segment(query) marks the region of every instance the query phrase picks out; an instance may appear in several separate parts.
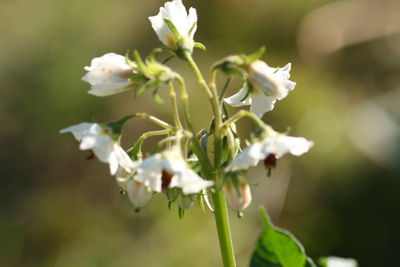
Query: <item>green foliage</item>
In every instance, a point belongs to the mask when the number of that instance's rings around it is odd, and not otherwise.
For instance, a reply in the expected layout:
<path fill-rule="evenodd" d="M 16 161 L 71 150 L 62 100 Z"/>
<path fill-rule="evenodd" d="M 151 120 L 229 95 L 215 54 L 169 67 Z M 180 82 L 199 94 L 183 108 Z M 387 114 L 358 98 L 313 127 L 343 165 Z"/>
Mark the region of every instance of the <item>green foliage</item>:
<path fill-rule="evenodd" d="M 315 266 L 312 260 L 306 256 L 304 248 L 298 240 L 289 232 L 273 225 L 265 209 L 262 207 L 260 210 L 264 225 L 263 231 L 251 260 L 250 267 L 311 267 Z"/>

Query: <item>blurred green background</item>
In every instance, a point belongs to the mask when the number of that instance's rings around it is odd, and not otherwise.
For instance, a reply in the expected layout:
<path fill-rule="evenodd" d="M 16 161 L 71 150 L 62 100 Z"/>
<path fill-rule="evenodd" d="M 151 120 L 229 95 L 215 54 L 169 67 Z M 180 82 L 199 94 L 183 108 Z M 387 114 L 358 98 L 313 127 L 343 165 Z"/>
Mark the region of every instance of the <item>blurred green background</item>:
<path fill-rule="evenodd" d="M 299 158 L 288 156 L 280 160 L 271 178 L 267 178 L 264 169 L 260 166 L 249 171 L 249 178 L 258 185 L 253 188 L 253 204 L 246 210 L 244 218 L 240 219 L 232 212 L 231 221 L 238 266 L 247 266 L 261 228 L 258 212 L 259 205 L 265 205 L 276 224 L 293 232 L 304 245 L 308 254 L 314 258 L 330 255 L 356 258 L 362 266 L 397 266 L 400 247 L 400 123 L 400 2 L 396 0 L 349 0 L 345 1 L 297 0 L 219 0 L 183 1 L 198 10 L 199 22 L 195 39 L 207 45 L 207 53 L 196 51 L 195 58 L 205 73 L 213 62 L 229 54 L 251 52 L 266 44 L 267 52 L 264 58 L 271 66 L 282 66 L 288 62 L 293 62 L 292 80 L 298 83 L 296 89 L 283 101 L 278 102 L 275 109 L 265 115 L 264 120 L 281 132 L 291 126 L 291 135 L 304 136 L 316 143 L 309 153 Z M 168 104 L 155 104 L 148 93 L 136 100 L 130 92 L 101 99 L 87 94 L 88 86 L 79 79 L 92 58 L 108 52 L 125 53 L 126 49 L 137 49 L 144 55 L 160 44 L 146 17 L 156 14 L 163 1 L 118 0 L 113 1 L 63 0 L 2 0 L 0 4 L 0 142 L 1 146 L 0 217 L 0 266 L 221 266 L 215 227 L 212 215 L 195 207 L 180 221 L 175 207 L 169 212 L 163 195 L 158 195 L 139 213 L 135 213 L 128 200 L 119 195 L 114 179 L 109 176 L 107 166 L 94 160 L 84 160 L 88 153 L 79 151 L 77 143 L 70 135 L 58 135 L 59 129 L 84 121 L 110 121 L 133 112 L 145 111 L 171 122 Z M 191 109 L 198 128 L 208 126 L 210 118 L 208 103 L 192 74 L 183 63 L 175 59 L 169 64 L 186 77 L 191 95 Z M 144 130 L 157 129 L 143 120 L 131 120 L 125 128 L 123 146 L 128 148 Z M 245 138 L 253 126 L 249 122 L 240 122 L 239 131 Z M 234 94 L 241 84 L 231 84 L 228 95 Z"/>

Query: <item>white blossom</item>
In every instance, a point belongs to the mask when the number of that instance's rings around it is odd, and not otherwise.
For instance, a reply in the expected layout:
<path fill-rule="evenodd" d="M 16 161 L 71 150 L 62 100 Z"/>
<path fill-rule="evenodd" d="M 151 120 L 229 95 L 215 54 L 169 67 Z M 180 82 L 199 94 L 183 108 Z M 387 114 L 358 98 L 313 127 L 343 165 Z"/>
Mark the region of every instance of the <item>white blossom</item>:
<path fill-rule="evenodd" d="M 238 188 L 235 188 L 233 184 L 229 181 L 228 181 L 224 184 L 223 189 L 223 193 L 225 194 L 227 201 L 231 208 L 237 211 L 241 211 L 248 207 L 250 204 L 252 200 L 251 192 L 248 183 L 244 182 L 240 182 Z"/>
<path fill-rule="evenodd" d="M 194 44 L 193 38 L 197 27 L 197 16 L 196 9 L 191 7 L 187 13 L 186 9 L 181 0 L 172 0 L 174 1 L 168 2 L 164 5 L 165 6 L 160 8 L 159 13 L 155 16 L 148 17 L 152 26 L 158 37 L 163 44 L 172 49 L 177 49 L 179 44 L 183 48 L 192 51 Z M 179 34 L 179 40 L 176 37 L 165 22 L 164 19 L 166 19 L 172 22 Z"/>
<path fill-rule="evenodd" d="M 331 256 L 326 258 L 325 257 L 326 263 L 326 267 L 357 267 L 357 261 L 353 259 L 349 258 L 343 258 Z"/>
<path fill-rule="evenodd" d="M 84 68 L 87 72 L 82 78 L 83 81 L 88 82 L 91 86 L 91 90 L 88 91 L 88 93 L 93 95 L 100 96 L 107 96 L 123 92 L 128 90 L 131 88 L 132 82 L 130 81 L 130 77 L 133 76 L 134 72 L 131 66 L 126 63 L 125 57 L 114 53 L 108 53 L 100 57 L 95 58 L 91 61 L 91 65 Z"/>
<path fill-rule="evenodd" d="M 142 183 L 142 182 L 132 179 L 127 182 L 127 190 L 126 188 L 127 194 L 129 199 L 136 208 L 142 207 L 146 205 L 150 200 L 153 194 L 153 191 Z"/>
<path fill-rule="evenodd" d="M 240 91 L 230 97 L 223 99 L 226 103 L 234 107 L 237 107 L 246 105 L 250 105 L 250 111 L 260 117 L 262 117 L 266 112 L 271 111 L 274 107 L 276 100 L 280 100 L 287 96 L 288 92 L 294 89 L 296 83 L 289 80 L 291 67 L 290 63 L 282 68 L 274 68 L 270 67 L 263 61 L 258 60 L 253 62 L 246 68 L 248 75 L 248 82 L 252 85 L 252 90 L 246 99 L 242 99 L 247 95 L 249 89 L 245 87 L 239 90 Z"/>
<path fill-rule="evenodd" d="M 272 136 L 269 136 L 258 142 L 256 142 L 247 147 L 240 153 L 236 157 L 226 168 L 225 171 L 235 171 L 240 170 L 247 169 L 252 166 L 256 166 L 260 160 L 269 160 L 273 161 L 280 158 L 284 155 L 288 153 L 293 154 L 291 155 L 299 156 L 305 153 L 313 146 L 313 142 L 306 139 L 302 137 L 294 137 L 288 136 L 281 134 L 276 133 Z M 270 162 L 273 164 L 275 162 Z M 269 162 L 265 162 L 266 164 Z"/>
<path fill-rule="evenodd" d="M 137 169 L 137 173 L 134 178 L 136 180 L 141 182 L 146 186 L 157 192 L 160 192 L 164 189 L 177 187 L 182 189 L 183 194 L 190 194 L 199 193 L 203 189 L 213 185 L 213 182 L 205 180 L 200 177 L 191 169 L 187 165 L 179 149 L 173 148 L 160 153 L 158 153 L 151 156 L 138 165 Z"/>
<path fill-rule="evenodd" d="M 77 141 L 81 142 L 79 146 L 80 150 L 91 150 L 101 162 L 108 163 L 110 167 L 110 172 L 113 176 L 117 171 L 118 167 L 121 166 L 125 168 L 131 168 L 134 164 L 134 163 L 127 154 L 121 146 L 110 136 L 108 131 L 97 123 L 90 123 L 84 122 L 79 124 L 68 127 L 64 129 L 60 130 L 60 133 L 64 133 L 68 132 L 72 133 Z"/>

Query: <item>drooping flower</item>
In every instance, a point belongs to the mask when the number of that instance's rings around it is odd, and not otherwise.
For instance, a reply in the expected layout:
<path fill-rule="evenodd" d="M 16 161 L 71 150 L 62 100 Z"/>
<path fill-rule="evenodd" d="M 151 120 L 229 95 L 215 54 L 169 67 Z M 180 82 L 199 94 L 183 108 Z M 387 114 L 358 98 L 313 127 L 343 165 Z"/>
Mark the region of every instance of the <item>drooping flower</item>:
<path fill-rule="evenodd" d="M 225 194 L 227 201 L 231 208 L 237 211 L 241 211 L 247 208 L 250 204 L 252 200 L 252 198 L 250 188 L 248 183 L 244 182 L 239 182 L 239 184 L 236 189 L 235 187 L 230 181 L 226 181 L 223 187 L 223 193 Z"/>
<path fill-rule="evenodd" d="M 184 159 L 180 150 L 176 148 L 172 148 L 161 153 L 155 154 L 144 160 L 137 168 L 137 173 L 134 178 L 136 180 L 141 182 L 146 186 L 157 192 L 161 192 L 163 190 L 176 187 L 181 189 L 184 194 L 193 194 L 201 192 L 203 189 L 213 185 L 213 181 L 204 180 L 191 169 L 188 166 Z"/>
<path fill-rule="evenodd" d="M 182 49 L 191 53 L 194 46 L 194 42 L 193 38 L 197 28 L 197 16 L 196 9 L 191 7 L 188 13 L 181 0 L 172 0 L 174 1 L 168 2 L 164 5 L 165 6 L 160 8 L 159 13 L 155 16 L 148 17 L 152 26 L 161 42 L 168 47 L 174 50 Z M 167 24 L 170 22 L 177 32 L 174 32 L 170 25 Z"/>
<path fill-rule="evenodd" d="M 60 130 L 60 133 L 64 133 L 68 132 L 72 133 L 77 141 L 81 142 L 79 148 L 82 150 L 91 150 L 94 154 L 100 161 L 104 163 L 108 163 L 110 167 L 110 172 L 113 176 L 117 171 L 118 167 L 120 166 L 124 168 L 131 168 L 134 164 L 133 162 L 121 146 L 112 138 L 111 134 L 107 128 L 99 124 L 95 123 L 90 123 L 84 122 L 79 124 L 68 127 L 64 129 Z"/>
<path fill-rule="evenodd" d="M 125 57 L 114 53 L 108 53 L 100 57 L 95 58 L 91 61 L 91 65 L 84 68 L 87 72 L 82 78 L 83 81 L 88 82 L 91 86 L 91 90 L 88 91 L 88 93 L 94 95 L 103 97 L 123 92 L 128 90 L 132 88 L 132 83 L 129 78 L 134 75 L 134 71 L 132 67 L 126 63 Z"/>
<path fill-rule="evenodd" d="M 266 167 L 269 168 L 275 167 L 276 163 L 276 160 L 288 153 L 297 156 L 299 156 L 305 153 L 313 146 L 313 142 L 301 137 L 296 137 L 288 136 L 274 132 L 275 133 L 259 141 L 254 143 L 247 147 L 240 153 L 236 157 L 225 169 L 225 171 L 235 171 L 247 169 L 252 166 L 256 166 L 260 160 L 263 160 Z"/>
<path fill-rule="evenodd" d="M 264 61 L 257 60 L 243 67 L 247 73 L 247 79 L 250 86 L 246 86 L 238 91 L 239 92 L 230 97 L 223 99 L 226 103 L 234 107 L 237 107 L 245 105 L 251 105 L 250 111 L 260 117 L 262 117 L 266 112 L 271 111 L 274 107 L 276 100 L 280 100 L 286 97 L 289 91 L 293 90 L 296 84 L 288 79 L 290 78 L 291 63 L 282 68 L 273 68 L 268 66 Z"/>
<path fill-rule="evenodd" d="M 122 189 L 126 191 L 128 198 L 134 206 L 135 208 L 139 208 L 145 206 L 150 200 L 153 194 L 153 192 L 150 188 L 146 186 L 141 182 L 133 179 L 133 177 L 136 171 L 136 165 L 131 168 L 125 168 L 119 167 L 117 172 L 115 176 L 117 183 Z"/>

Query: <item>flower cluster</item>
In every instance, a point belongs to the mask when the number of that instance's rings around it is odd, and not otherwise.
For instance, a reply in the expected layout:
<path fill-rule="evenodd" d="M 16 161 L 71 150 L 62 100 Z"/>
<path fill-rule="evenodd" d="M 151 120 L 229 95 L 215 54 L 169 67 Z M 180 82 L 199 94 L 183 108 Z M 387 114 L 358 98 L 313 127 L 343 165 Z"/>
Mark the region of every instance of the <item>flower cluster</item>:
<path fill-rule="evenodd" d="M 289 79 L 291 67 L 290 63 L 282 68 L 271 67 L 260 59 L 264 53 L 264 48 L 251 55 L 231 55 L 214 64 L 210 81 L 206 82 L 192 57 L 193 48 L 206 49 L 203 45 L 194 41 L 194 37 L 197 27 L 197 16 L 196 9 L 190 8 L 188 13 L 181 0 L 173 0 L 160 9 L 158 15 L 149 17 L 151 25 L 164 47 L 156 49 L 143 61 L 137 50 L 124 56 L 113 53 L 109 53 L 93 59 L 82 80 L 90 84 L 89 94 L 102 97 L 133 90 L 136 96 L 150 90 L 155 100 L 160 103 L 164 100 L 157 94 L 158 90 L 167 88 L 172 106 L 171 114 L 173 123 L 168 123 L 146 113 L 134 113 L 112 123 L 82 123 L 63 129 L 60 133 L 71 132 L 80 143 L 80 150 L 90 150 L 101 162 L 109 164 L 111 173 L 136 209 L 145 206 L 155 193 L 165 194 L 170 205 L 177 201 L 180 215 L 192 206 L 196 199 L 202 207 L 204 201 L 213 209 L 206 196 L 224 194 L 232 209 L 240 212 L 249 206 L 252 198 L 250 186 L 245 174 L 246 170 L 262 161 L 269 172 L 276 166 L 278 159 L 288 153 L 297 156 L 307 152 L 314 143 L 301 137 L 293 137 L 275 131 L 261 120 L 265 113 L 272 110 L 277 100 L 285 99 L 296 84 Z M 184 79 L 165 64 L 169 60 L 159 61 L 155 58 L 168 52 L 171 58 L 175 56 L 187 62 L 194 72 L 208 97 L 214 113 L 211 129 L 196 132 L 191 120 L 189 98 Z M 144 133 L 131 148 L 124 150 L 120 143 L 123 125 L 131 118 L 141 118 L 151 121 L 162 129 Z M 216 75 L 219 71 L 228 75 L 228 80 L 238 76 L 243 82 L 243 86 L 236 94 L 225 98 L 226 87 L 219 92 L 216 85 Z M 240 139 L 236 132 L 236 121 L 245 117 L 250 118 L 257 127 L 248 146 L 244 148 L 240 147 Z M 150 153 L 142 153 L 142 143 L 151 136 L 165 136 Z M 250 105 L 250 111 L 242 110 L 233 115 L 222 112 L 222 106 L 226 104 L 236 107 Z M 213 152 L 209 150 L 209 136 L 213 136 Z M 175 90 L 175 86 L 179 86 L 179 98 Z"/>

